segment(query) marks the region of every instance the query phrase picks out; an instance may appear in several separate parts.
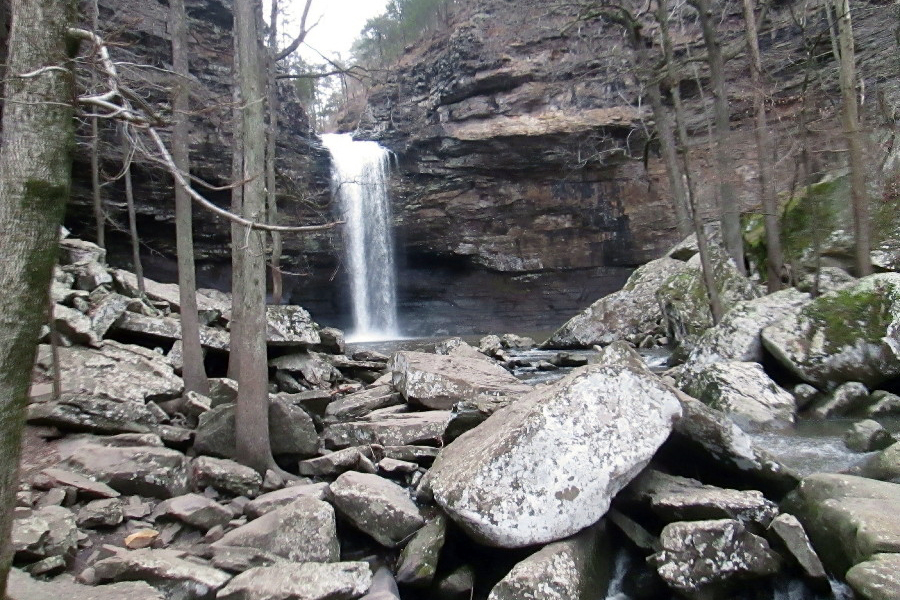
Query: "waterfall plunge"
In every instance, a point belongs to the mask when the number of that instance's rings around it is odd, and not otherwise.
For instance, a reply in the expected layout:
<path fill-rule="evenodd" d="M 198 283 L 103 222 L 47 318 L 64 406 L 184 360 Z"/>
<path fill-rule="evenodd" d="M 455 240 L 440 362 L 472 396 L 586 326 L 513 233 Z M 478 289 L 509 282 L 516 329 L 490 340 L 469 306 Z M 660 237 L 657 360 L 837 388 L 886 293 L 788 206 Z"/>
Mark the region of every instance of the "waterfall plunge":
<path fill-rule="evenodd" d="M 387 191 L 387 178 L 390 162 L 390 152 L 374 142 L 354 141 L 350 135 L 325 134 L 321 137 L 332 158 L 332 196 L 340 202 L 342 217 L 344 221 L 345 259 L 350 276 L 354 329 L 350 336 L 352 341 L 372 341 L 398 338 L 396 299 L 396 277 L 394 260 L 391 211 Z"/>

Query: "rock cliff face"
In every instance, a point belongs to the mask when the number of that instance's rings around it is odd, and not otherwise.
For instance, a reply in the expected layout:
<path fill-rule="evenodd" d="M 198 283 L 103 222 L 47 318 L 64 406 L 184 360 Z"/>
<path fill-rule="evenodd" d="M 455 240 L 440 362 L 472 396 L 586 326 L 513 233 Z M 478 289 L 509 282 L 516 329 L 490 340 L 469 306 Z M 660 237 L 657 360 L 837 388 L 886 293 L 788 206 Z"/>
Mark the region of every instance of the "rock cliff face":
<path fill-rule="evenodd" d="M 232 98 L 232 0 L 187 0 L 189 18 L 192 122 L 191 143 L 192 174 L 215 186 L 227 186 L 231 180 Z M 168 92 L 174 78 L 164 70 L 171 69 L 171 40 L 167 26 L 169 6 L 162 0 L 134 3 L 121 0 L 100 0 L 100 30 L 114 46 L 111 51 L 125 81 L 165 117 L 168 110 Z M 315 136 L 308 117 L 289 84 L 280 85 L 281 106 L 278 142 L 279 207 L 284 222 L 310 224 L 330 220 L 329 156 Z M 137 205 L 139 232 L 145 245 L 143 258 L 148 273 L 165 280 L 175 280 L 174 196 L 170 175 L 139 150 L 134 156 L 132 169 Z M 114 180 L 123 167 L 123 148 L 119 130 L 107 123 L 102 125 L 100 151 L 104 204 L 108 215 L 109 259 L 112 264 L 130 264 L 123 180 Z M 194 208 L 194 222 L 199 284 L 227 290 L 230 280 L 230 227 L 225 221 L 200 208 Z M 68 210 L 67 225 L 86 238 L 93 238 L 89 127 L 81 128 L 75 155 L 73 197 Z M 312 240 L 285 235 L 285 270 L 302 274 L 314 269 L 329 273 L 335 266 L 333 242 L 329 235 Z M 230 191 L 201 189 L 206 196 L 221 206 L 230 206 Z M 90 85 L 86 76 L 82 84 Z"/>
<path fill-rule="evenodd" d="M 474 0 L 463 3 L 452 27 L 410 47 L 386 80 L 372 90 L 364 114 L 345 119 L 343 126 L 362 138 L 378 140 L 396 152 L 399 167 L 394 189 L 400 251 L 417 276 L 423 266 L 445 265 L 456 270 L 446 290 L 448 304 L 468 300 L 492 285 L 506 288 L 505 301 L 514 298 L 516 309 L 498 316 L 508 326 L 546 327 L 574 304 L 585 306 L 622 281 L 602 277 L 611 268 L 636 266 L 659 256 L 675 238 L 674 217 L 649 115 L 621 27 L 595 19 L 578 23 L 572 10 L 536 0 Z M 779 176 L 784 190 L 790 187 L 797 160 L 796 135 L 795 118 L 801 108 L 806 54 L 803 32 L 790 13 L 803 8 L 790 2 L 770 7 L 761 44 L 773 86 L 770 118 L 779 140 Z M 728 175 L 739 190 L 743 209 L 758 205 L 749 72 L 743 50 L 744 29 L 740 3 L 716 3 L 717 21 L 726 53 L 735 56 L 726 66 L 732 114 L 735 172 Z M 854 17 L 862 75 L 897 105 L 897 87 L 879 75 L 889 71 L 893 42 L 876 5 L 862 2 Z M 685 70 L 678 85 L 687 104 L 695 180 L 704 203 L 715 197 L 715 159 L 710 153 L 703 110 L 711 95 L 703 97 L 696 82 L 709 83 L 701 61 L 695 73 Z M 806 36 L 820 52 L 816 98 L 838 97 L 824 14 L 809 14 Z M 842 143 L 833 135 L 838 121 L 830 115 L 817 124 L 817 168 L 841 162 Z M 698 24 L 686 13 L 675 24 L 677 52 L 702 58 L 705 52 Z M 520 287 L 521 280 L 541 281 L 542 291 L 536 295 Z M 416 295 L 409 289 L 400 293 L 408 302 Z M 652 39 L 654 28 L 648 21 L 644 33 Z"/>

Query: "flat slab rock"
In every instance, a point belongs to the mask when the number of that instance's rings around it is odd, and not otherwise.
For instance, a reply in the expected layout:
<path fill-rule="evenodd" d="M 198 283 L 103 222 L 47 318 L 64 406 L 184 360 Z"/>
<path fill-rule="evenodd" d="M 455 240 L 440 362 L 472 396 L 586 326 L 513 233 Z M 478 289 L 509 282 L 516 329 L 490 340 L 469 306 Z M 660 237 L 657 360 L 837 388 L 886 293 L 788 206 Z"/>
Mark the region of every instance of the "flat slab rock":
<path fill-rule="evenodd" d="M 7 594 L 9 600 L 124 600 L 164 600 L 162 593 L 144 582 L 126 582 L 97 586 L 91 586 L 83 585 L 70 581 L 59 579 L 47 582 L 33 579 L 23 572 L 17 569 L 12 569 L 9 576 Z"/>
<path fill-rule="evenodd" d="M 497 364 L 488 361 L 457 356 L 440 355 L 418 352 L 396 352 L 388 365 L 393 375 L 393 386 L 408 402 L 439 410 L 450 409 L 456 403 L 482 395 L 515 396 L 529 392 L 531 387 L 521 382 L 505 369 Z"/>
<path fill-rule="evenodd" d="M 100 349 L 94 349 L 76 346 L 59 348 L 61 378 L 70 394 L 85 394 L 104 399 L 120 401 L 132 401 L 142 403 L 153 400 L 166 400 L 180 396 L 184 387 L 182 379 L 176 375 L 172 367 L 165 358 L 149 349 L 106 340 Z M 36 365 L 49 373 L 52 366 L 52 354 L 48 345 L 40 345 Z"/>
<path fill-rule="evenodd" d="M 106 484 L 122 494 L 133 494 L 164 499 L 185 494 L 188 490 L 188 459 L 180 452 L 166 448 L 150 446 L 115 447 L 89 440 L 76 440 L 60 447 L 60 454 L 64 457 L 63 466 L 74 470 Z"/>
<path fill-rule="evenodd" d="M 536 389 L 444 448 L 431 470 L 431 481 L 436 501 L 469 535 L 479 542 L 499 547 L 522 547 L 562 539 L 598 521 L 607 511 L 612 497 L 638 474 L 669 435 L 682 410 L 676 396 L 653 375 L 618 366 L 594 366 L 578 369 L 555 385 Z"/>
<path fill-rule="evenodd" d="M 253 568 L 235 577 L 217 595 L 217 600 L 353 600 L 365 594 L 372 582 L 372 575 L 368 564 L 363 562 L 313 563 L 307 562 Z"/>
<path fill-rule="evenodd" d="M 336 449 L 373 444 L 386 446 L 425 445 L 439 446 L 451 418 L 451 411 L 427 411 L 414 413 L 386 415 L 376 420 L 351 422 L 334 424 L 327 427 L 321 435 L 327 448 Z"/>
<path fill-rule="evenodd" d="M 216 591 L 228 582 L 231 576 L 223 571 L 188 560 L 185 554 L 177 551 L 160 549 L 144 549 L 123 552 L 95 563 L 93 567 L 99 581 L 145 581 L 168 595 L 176 596 L 182 600 L 213 600 Z"/>

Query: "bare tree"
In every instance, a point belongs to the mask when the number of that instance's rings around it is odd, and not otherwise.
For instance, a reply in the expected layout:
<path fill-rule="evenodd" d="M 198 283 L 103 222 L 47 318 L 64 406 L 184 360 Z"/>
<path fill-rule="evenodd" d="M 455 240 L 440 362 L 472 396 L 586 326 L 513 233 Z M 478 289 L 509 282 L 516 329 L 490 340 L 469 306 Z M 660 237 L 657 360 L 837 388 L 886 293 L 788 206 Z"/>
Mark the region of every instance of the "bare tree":
<path fill-rule="evenodd" d="M 871 230 L 869 205 L 866 191 L 864 158 L 858 112 L 856 62 L 850 4 L 849 0 L 831 0 L 837 23 L 837 41 L 839 65 L 839 78 L 842 102 L 841 111 L 841 121 L 847 144 L 850 170 L 851 201 L 854 224 L 855 254 L 857 275 L 861 277 L 872 273 L 871 254 Z"/>
<path fill-rule="evenodd" d="M 681 99 L 674 53 L 670 34 L 668 9 L 666 0 L 657 0 L 656 19 L 660 26 L 663 50 L 663 64 L 666 71 L 666 79 L 671 92 L 675 109 L 675 118 L 681 161 L 694 232 L 697 241 L 705 290 L 706 290 L 713 323 L 717 324 L 721 321 L 724 311 L 714 275 L 714 269 L 704 225 L 694 186 L 690 161 L 686 119 Z"/>
<path fill-rule="evenodd" d="M 145 284 L 140 253 L 140 242 L 137 225 L 136 211 L 131 168 L 134 151 L 133 142 L 129 136 L 127 124 L 123 124 L 121 136 L 123 145 L 124 163 L 122 176 L 124 180 L 129 229 L 129 234 L 131 245 L 133 267 L 137 282 L 138 289 L 141 294 L 145 294 Z"/>
<path fill-rule="evenodd" d="M 192 201 L 186 189 L 175 184 L 176 239 L 183 353 L 183 365 L 182 372 L 186 390 L 207 395 L 209 390 L 200 338 L 196 288 L 192 224 Z M 170 20 L 173 66 L 176 76 L 172 93 L 173 132 L 172 145 L 172 154 L 177 170 L 188 175 L 190 171 L 190 79 L 188 51 L 187 45 L 188 37 L 187 17 L 183 0 L 170 0 Z"/>
<path fill-rule="evenodd" d="M 35 357 L 36 339 L 46 313 L 52 269 L 55 260 L 59 226 L 70 189 L 71 156 L 69 150 L 74 138 L 74 125 L 72 116 L 73 76 L 67 65 L 69 44 L 66 35 L 68 25 L 73 16 L 73 3 L 66 0 L 16 0 L 12 5 L 12 28 L 9 45 L 2 141 L 0 148 L 0 253 L 4 258 L 0 265 L 0 357 L 0 481 L 0 594 L 5 591 L 11 557 L 10 534 L 18 485 L 18 468 L 30 376 Z"/>
<path fill-rule="evenodd" d="M 743 0 L 746 40 L 750 56 L 751 81 L 753 88 L 754 108 L 756 121 L 754 130 L 757 148 L 759 179 L 766 239 L 767 257 L 767 285 L 770 293 L 782 288 L 783 258 L 775 183 L 775 175 L 772 137 L 767 124 L 766 107 L 766 92 L 755 15 L 755 0 Z"/>
<path fill-rule="evenodd" d="M 275 466 L 270 447 L 268 421 L 268 377 L 266 347 L 265 264 L 265 246 L 263 233 L 242 228 L 238 246 L 232 250 L 242 254 L 239 272 L 233 275 L 233 312 L 240 320 L 240 334 L 231 340 L 231 354 L 237 358 L 237 379 L 239 386 L 236 410 L 236 459 L 262 473 Z M 255 221 L 264 221 L 266 213 L 265 174 L 264 67 L 260 33 L 261 0 L 236 0 L 234 22 L 237 56 L 237 78 L 241 94 L 241 110 L 242 132 L 239 142 L 242 149 L 242 216 Z"/>
<path fill-rule="evenodd" d="M 91 138 L 91 151 L 90 155 L 93 207 L 96 232 L 96 241 L 99 246 L 105 247 L 105 213 L 102 200 L 100 181 L 99 148 L 100 141 L 99 126 L 99 120 L 97 116 L 90 116 Z M 91 0 L 90 7 L 91 26 L 94 32 L 99 32 L 99 9 L 98 0 Z M 93 89 L 97 84 L 96 73 L 92 69 L 91 83 Z"/>
<path fill-rule="evenodd" d="M 722 49 L 713 20 L 711 5 L 709 0 L 689 0 L 690 4 L 697 10 L 707 52 L 707 62 L 709 66 L 713 97 L 717 170 L 719 189 L 720 214 L 723 240 L 729 254 L 734 260 L 739 271 L 746 274 L 743 252 L 743 243 L 740 220 L 740 207 L 731 179 L 735 171 L 731 156 L 732 150 L 729 145 L 730 133 L 730 111 L 725 79 L 724 60 Z"/>

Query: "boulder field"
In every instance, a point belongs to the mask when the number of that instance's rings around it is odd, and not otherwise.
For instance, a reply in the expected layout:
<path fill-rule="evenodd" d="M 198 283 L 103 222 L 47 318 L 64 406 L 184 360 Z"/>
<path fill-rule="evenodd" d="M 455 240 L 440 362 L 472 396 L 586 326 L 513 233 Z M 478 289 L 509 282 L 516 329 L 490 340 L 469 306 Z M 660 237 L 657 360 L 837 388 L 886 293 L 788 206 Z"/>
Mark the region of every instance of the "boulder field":
<path fill-rule="evenodd" d="M 53 284 L 54 327 L 44 332 L 31 391 L 23 468 L 12 539 L 15 557 L 9 592 L 11 600 L 72 597 L 189 600 L 599 599 L 609 589 L 635 600 L 672 597 L 707 599 L 772 597 L 787 576 L 810 593 L 828 593 L 829 581 L 846 582 L 861 599 L 900 598 L 898 443 L 879 421 L 900 411 L 891 386 L 897 377 L 900 274 L 886 273 L 855 280 L 817 298 L 791 290 L 767 296 L 728 266 L 719 268 L 736 294 L 724 320 L 712 327 L 698 293 L 669 294 L 698 279 L 688 246 L 636 272 L 624 289 L 587 309 L 544 343 L 545 348 L 597 345 L 596 351 L 543 353 L 532 370 L 557 375 L 535 385 L 512 375 L 536 344 L 519 336 L 486 336 L 477 348 L 457 339 L 441 341 L 433 351 L 347 352 L 341 331 L 318 327 L 301 307 L 273 307 L 269 312 L 270 442 L 281 471 L 257 472 L 233 461 L 236 381 L 213 376 L 209 396 L 183 392 L 177 290 L 149 281 L 141 296 L 128 273 L 105 269 L 102 249 L 69 239 Z M 778 431 L 809 415 L 861 416 L 846 436 L 848 446 L 868 453 L 852 473 L 818 473 L 801 478 L 755 441 L 754 433 Z M 208 365 L 213 371 L 229 357 L 228 298 L 212 291 L 200 291 Z M 635 348 L 669 343 L 682 345 L 685 362 L 666 371 L 649 368 Z M 50 380 L 56 363 L 62 392 L 55 396 Z M 58 335 L 57 360 L 47 342 Z M 614 316 L 628 327 L 603 325 Z"/>

